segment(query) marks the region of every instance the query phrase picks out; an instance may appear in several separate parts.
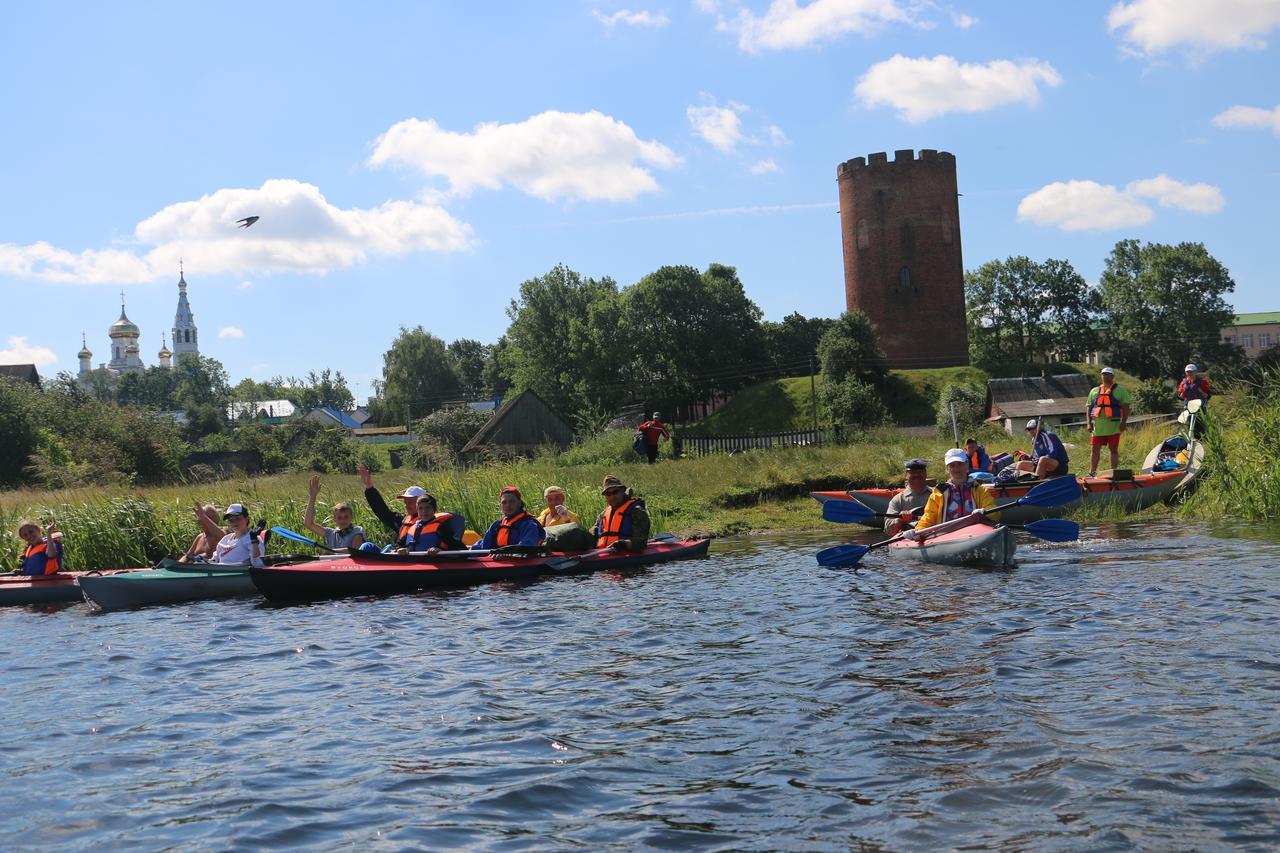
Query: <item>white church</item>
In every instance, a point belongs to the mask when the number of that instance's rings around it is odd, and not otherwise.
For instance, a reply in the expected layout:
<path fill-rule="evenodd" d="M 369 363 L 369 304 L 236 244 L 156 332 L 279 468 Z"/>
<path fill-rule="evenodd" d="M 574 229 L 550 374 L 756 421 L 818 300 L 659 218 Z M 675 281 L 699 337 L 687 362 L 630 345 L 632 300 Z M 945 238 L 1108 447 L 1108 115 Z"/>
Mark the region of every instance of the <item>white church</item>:
<path fill-rule="evenodd" d="M 126 317 L 123 291 L 121 297 L 121 311 L 119 319 L 109 327 L 108 334 L 110 339 L 111 357 L 110 361 L 98 364 L 100 369 L 104 369 L 118 377 L 124 374 L 143 370 L 146 366 L 141 359 L 139 346 L 140 328 Z M 172 329 L 173 352 L 171 352 L 162 334 L 162 347 L 158 353 L 159 367 L 172 368 L 172 358 L 183 353 L 199 354 L 197 329 L 187 296 L 187 283 L 180 267 L 178 304 Z M 87 346 L 87 342 L 82 333 L 82 349 L 78 352 L 79 364 L 78 378 L 82 383 L 87 381 L 92 370 L 91 364 L 93 355 Z"/>

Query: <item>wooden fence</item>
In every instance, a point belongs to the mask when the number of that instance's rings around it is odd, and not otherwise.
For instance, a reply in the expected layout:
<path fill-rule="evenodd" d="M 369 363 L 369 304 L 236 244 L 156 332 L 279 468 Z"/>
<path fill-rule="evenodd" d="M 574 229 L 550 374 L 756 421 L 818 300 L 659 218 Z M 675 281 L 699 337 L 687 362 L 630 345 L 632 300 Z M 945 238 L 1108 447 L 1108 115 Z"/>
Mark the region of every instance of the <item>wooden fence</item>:
<path fill-rule="evenodd" d="M 779 449 L 839 443 L 841 430 L 837 428 L 772 433 L 706 436 L 679 434 L 672 437 L 673 452 L 675 456 L 702 455 L 713 453 L 733 453 L 751 450 Z"/>

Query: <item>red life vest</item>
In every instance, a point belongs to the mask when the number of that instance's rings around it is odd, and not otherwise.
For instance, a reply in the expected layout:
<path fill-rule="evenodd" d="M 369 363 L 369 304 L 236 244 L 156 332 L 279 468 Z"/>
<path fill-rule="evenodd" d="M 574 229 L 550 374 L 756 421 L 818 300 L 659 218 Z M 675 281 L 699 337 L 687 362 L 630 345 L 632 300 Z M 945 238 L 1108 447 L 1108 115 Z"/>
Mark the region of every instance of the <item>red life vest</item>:
<path fill-rule="evenodd" d="M 409 536 L 412 535 L 414 528 L 419 521 L 419 516 L 414 515 L 403 517 L 402 522 L 397 540 L 397 545 L 406 545 Z"/>
<path fill-rule="evenodd" d="M 49 556 L 48 546 L 49 542 L 45 541 L 37 545 L 27 547 L 24 552 L 23 557 L 23 562 L 37 555 L 46 554 L 46 560 L 43 573 L 45 575 L 56 573 L 60 571 L 60 562 L 58 558 Z"/>
<path fill-rule="evenodd" d="M 957 486 L 953 483 L 946 483 L 944 494 L 944 508 L 942 521 L 949 521 L 961 518 L 971 513 L 977 508 L 974 496 L 973 487 L 968 484 Z M 938 488 L 943 489 L 944 485 Z"/>
<path fill-rule="evenodd" d="M 523 510 L 515 516 L 500 519 L 495 538 L 496 547 L 500 548 L 508 546 L 511 542 L 511 532 L 514 525 L 524 519 L 530 519 L 533 517 Z"/>
<path fill-rule="evenodd" d="M 1112 419 L 1118 417 L 1120 405 L 1114 400 L 1114 393 L 1118 386 L 1113 385 L 1109 391 L 1100 387 L 1092 412 L 1092 418 L 1105 418 Z"/>
<path fill-rule="evenodd" d="M 630 511 L 636 503 L 636 499 L 631 499 L 616 508 L 608 504 L 602 514 L 597 537 L 597 549 L 611 546 L 614 542 L 631 537 Z"/>
<path fill-rule="evenodd" d="M 414 548 L 424 549 L 428 547 L 433 547 L 436 543 L 424 543 L 423 538 L 434 534 L 438 543 L 443 544 L 445 538 L 440 532 L 442 528 L 448 528 L 448 522 L 454 518 L 453 514 L 445 512 L 438 512 L 431 519 L 419 518 L 411 533 Z"/>

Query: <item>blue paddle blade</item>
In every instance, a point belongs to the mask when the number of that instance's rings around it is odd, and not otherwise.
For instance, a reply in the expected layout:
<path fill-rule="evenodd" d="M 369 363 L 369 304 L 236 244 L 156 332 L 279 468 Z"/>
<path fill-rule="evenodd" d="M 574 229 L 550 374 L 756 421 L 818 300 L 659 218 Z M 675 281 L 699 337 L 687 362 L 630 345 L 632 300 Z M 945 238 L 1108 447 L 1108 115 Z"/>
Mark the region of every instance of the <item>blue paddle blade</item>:
<path fill-rule="evenodd" d="M 827 500 L 822 505 L 822 515 L 825 520 L 840 523 L 858 523 L 868 521 L 875 518 L 875 512 L 870 508 L 856 500 Z"/>
<path fill-rule="evenodd" d="M 832 567 L 850 566 L 855 564 L 870 550 L 869 546 L 847 544 L 822 550 L 816 554 L 818 565 Z"/>
<path fill-rule="evenodd" d="M 300 534 L 286 528 L 276 526 L 271 528 L 271 532 L 283 538 L 302 543 L 323 547 L 320 543 Z"/>
<path fill-rule="evenodd" d="M 1057 506 L 1079 500 L 1081 496 L 1081 491 L 1079 483 L 1074 476 L 1064 476 L 1043 482 L 1035 486 L 1024 496 L 1015 502 L 1019 505 L 1031 505 L 1045 507 Z"/>
<path fill-rule="evenodd" d="M 1065 542 L 1076 541 L 1079 537 L 1080 528 L 1077 523 L 1063 519 L 1044 519 L 1027 523 L 1021 529 L 1043 540 L 1051 542 Z"/>

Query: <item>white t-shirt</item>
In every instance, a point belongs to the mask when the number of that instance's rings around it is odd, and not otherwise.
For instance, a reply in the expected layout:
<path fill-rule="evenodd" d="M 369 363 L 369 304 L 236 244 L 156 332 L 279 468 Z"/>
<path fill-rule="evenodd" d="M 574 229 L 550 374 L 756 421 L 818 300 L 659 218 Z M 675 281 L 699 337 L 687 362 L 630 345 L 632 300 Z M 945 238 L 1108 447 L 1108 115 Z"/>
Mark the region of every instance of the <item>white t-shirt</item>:
<path fill-rule="evenodd" d="M 255 559 L 252 555 L 253 534 L 246 532 L 242 537 L 234 533 L 227 534 L 218 542 L 211 562 L 221 564 L 250 564 L 261 567 L 263 564 L 260 556 Z"/>

